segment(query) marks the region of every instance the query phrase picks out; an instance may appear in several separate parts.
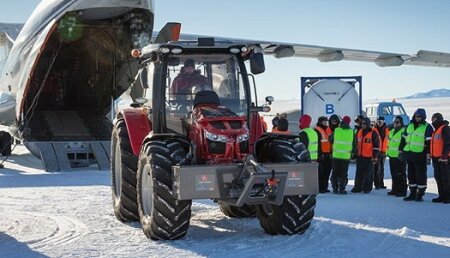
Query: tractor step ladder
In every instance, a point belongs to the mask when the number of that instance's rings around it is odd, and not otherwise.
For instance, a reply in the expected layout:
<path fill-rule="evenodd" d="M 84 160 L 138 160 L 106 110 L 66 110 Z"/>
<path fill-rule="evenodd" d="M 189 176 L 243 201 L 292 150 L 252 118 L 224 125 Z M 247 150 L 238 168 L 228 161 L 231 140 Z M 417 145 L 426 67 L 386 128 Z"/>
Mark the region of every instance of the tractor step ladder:
<path fill-rule="evenodd" d="M 110 170 L 110 141 L 87 141 L 85 142 L 41 142 L 35 143 L 39 150 L 39 154 L 44 168 L 46 172 L 70 171 L 74 168 L 84 167 L 88 167 L 93 164 L 97 164 L 99 170 Z"/>

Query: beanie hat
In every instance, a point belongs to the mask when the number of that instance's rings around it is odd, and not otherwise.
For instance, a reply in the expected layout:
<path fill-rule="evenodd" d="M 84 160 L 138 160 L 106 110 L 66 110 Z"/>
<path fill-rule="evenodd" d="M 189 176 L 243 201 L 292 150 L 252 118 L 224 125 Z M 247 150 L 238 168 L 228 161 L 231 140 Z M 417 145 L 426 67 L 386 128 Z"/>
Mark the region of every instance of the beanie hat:
<path fill-rule="evenodd" d="M 401 126 L 405 126 L 404 125 L 403 117 L 398 115 L 399 116 L 395 116 L 395 119 L 399 120 L 401 125 Z"/>
<path fill-rule="evenodd" d="M 338 115 L 334 114 L 330 116 L 329 121 L 334 120 L 338 121 L 339 124 L 340 120 L 340 119 Z"/>
<path fill-rule="evenodd" d="M 280 131 L 287 131 L 288 129 L 289 123 L 287 119 L 283 118 L 279 118 L 277 128 Z"/>
<path fill-rule="evenodd" d="M 299 125 L 300 129 L 302 129 L 310 127 L 310 124 L 312 120 L 310 116 L 305 114 L 306 115 L 302 115 L 299 120 Z"/>
<path fill-rule="evenodd" d="M 324 121 L 328 121 L 328 118 L 325 116 L 320 116 L 318 119 L 318 123 L 322 123 Z"/>
<path fill-rule="evenodd" d="M 351 118 L 349 116 L 345 116 L 342 118 L 342 122 L 348 125 L 351 123 Z"/>
<path fill-rule="evenodd" d="M 440 113 L 434 113 L 432 116 L 432 120 L 434 118 L 440 121 L 441 121 L 445 120 L 443 119 L 443 115 Z"/>
<path fill-rule="evenodd" d="M 185 67 L 191 67 L 195 68 L 195 61 L 192 59 L 187 59 L 186 61 L 185 59 L 184 66 Z"/>
<path fill-rule="evenodd" d="M 418 115 L 418 116 L 422 117 L 423 120 L 426 120 L 426 113 L 425 109 L 421 108 L 419 108 L 414 112 L 414 116 Z"/>

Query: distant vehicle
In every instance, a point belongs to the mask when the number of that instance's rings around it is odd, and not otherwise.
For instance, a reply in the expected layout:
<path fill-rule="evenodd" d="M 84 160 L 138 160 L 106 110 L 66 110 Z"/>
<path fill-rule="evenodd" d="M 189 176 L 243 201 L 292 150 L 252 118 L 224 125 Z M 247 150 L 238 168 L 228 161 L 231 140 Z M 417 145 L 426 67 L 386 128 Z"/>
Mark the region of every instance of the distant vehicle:
<path fill-rule="evenodd" d="M 318 117 L 323 116 L 329 117 L 334 114 L 335 114 L 341 117 L 348 116 L 353 118 L 362 113 L 362 76 L 349 76 L 347 77 L 301 77 L 301 106 L 302 114 L 310 115 L 313 121 L 317 121 Z"/>
<path fill-rule="evenodd" d="M 376 121 L 379 116 L 384 116 L 386 125 L 392 125 L 395 116 L 402 116 L 404 124 L 408 124 L 410 120 L 409 116 L 406 113 L 404 108 L 401 103 L 395 101 L 389 102 L 381 102 L 377 103 L 369 104 L 365 106 L 365 112 L 367 117 L 372 121 Z"/>

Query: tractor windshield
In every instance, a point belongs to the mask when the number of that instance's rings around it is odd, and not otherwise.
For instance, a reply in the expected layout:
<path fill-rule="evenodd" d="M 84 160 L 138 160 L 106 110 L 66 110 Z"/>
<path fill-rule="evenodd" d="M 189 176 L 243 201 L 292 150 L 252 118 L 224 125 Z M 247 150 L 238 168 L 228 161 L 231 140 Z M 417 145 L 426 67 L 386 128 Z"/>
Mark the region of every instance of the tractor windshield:
<path fill-rule="evenodd" d="M 166 106 L 167 110 L 166 114 L 172 116 L 186 116 L 194 107 L 194 101 L 196 96 L 200 92 L 208 91 L 209 96 L 218 97 L 218 105 L 223 106 L 229 109 L 238 116 L 245 116 L 248 109 L 244 88 L 239 68 L 238 61 L 234 55 L 228 54 L 201 54 L 187 55 L 178 55 L 170 57 L 168 62 L 166 83 L 167 87 L 166 92 Z"/>

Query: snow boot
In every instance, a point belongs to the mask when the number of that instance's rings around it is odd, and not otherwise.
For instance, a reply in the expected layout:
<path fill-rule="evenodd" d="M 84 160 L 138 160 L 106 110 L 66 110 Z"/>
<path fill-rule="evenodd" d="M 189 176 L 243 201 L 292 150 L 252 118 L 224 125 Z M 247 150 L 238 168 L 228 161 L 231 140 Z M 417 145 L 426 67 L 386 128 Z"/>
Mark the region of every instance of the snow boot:
<path fill-rule="evenodd" d="M 435 203 L 440 203 L 444 201 L 444 197 L 443 199 L 440 195 L 439 197 L 435 198 L 432 199 L 432 202 Z"/>
<path fill-rule="evenodd" d="M 423 197 L 425 193 L 426 188 L 419 188 L 416 195 L 415 201 L 417 202 L 421 202 L 423 201 Z"/>
<path fill-rule="evenodd" d="M 417 187 L 410 187 L 410 192 L 409 196 L 404 198 L 403 200 L 406 201 L 414 201 L 416 199 L 417 191 Z"/>

